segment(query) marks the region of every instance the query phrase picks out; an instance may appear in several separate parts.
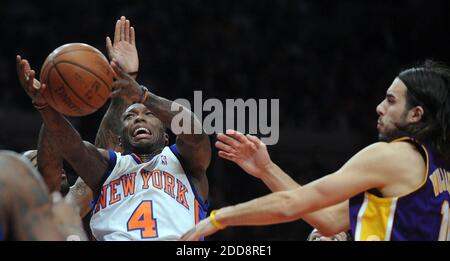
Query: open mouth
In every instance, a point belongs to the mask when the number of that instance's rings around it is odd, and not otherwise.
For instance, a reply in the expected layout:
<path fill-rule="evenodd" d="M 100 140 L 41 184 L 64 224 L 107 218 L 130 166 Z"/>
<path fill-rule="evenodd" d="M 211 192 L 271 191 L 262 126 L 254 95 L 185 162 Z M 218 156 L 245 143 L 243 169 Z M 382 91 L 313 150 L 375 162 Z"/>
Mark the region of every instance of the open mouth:
<path fill-rule="evenodd" d="M 383 125 L 380 119 L 379 121 L 378 119 L 377 124 L 377 129 L 380 130 L 381 129 Z"/>
<path fill-rule="evenodd" d="M 146 128 L 142 127 L 140 127 L 135 130 L 134 131 L 132 136 L 136 139 L 149 138 L 152 134 L 150 130 Z"/>

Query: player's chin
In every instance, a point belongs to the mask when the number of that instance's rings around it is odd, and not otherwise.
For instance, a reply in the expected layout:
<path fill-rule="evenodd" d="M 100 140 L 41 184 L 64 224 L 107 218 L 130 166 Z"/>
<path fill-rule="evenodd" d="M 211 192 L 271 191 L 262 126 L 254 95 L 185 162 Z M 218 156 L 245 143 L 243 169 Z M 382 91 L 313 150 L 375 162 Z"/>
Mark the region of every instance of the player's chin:
<path fill-rule="evenodd" d="M 152 138 L 148 137 L 150 138 L 146 138 L 134 139 L 132 143 L 133 147 L 140 148 L 145 148 L 150 146 L 154 143 Z"/>

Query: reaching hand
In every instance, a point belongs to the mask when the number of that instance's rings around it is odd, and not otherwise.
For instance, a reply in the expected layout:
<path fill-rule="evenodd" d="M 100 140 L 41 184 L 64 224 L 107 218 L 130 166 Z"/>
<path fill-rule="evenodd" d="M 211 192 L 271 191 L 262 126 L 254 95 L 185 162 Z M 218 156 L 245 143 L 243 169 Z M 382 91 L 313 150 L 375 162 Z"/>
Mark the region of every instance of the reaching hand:
<path fill-rule="evenodd" d="M 112 86 L 112 90 L 111 97 L 120 97 L 127 101 L 131 103 L 138 102 L 142 102 L 146 91 L 132 77 L 123 70 L 117 62 L 116 62 L 114 58 L 111 62 L 111 66 L 116 78 L 121 80 L 113 82 Z"/>
<path fill-rule="evenodd" d="M 193 228 L 191 229 L 187 232 L 181 237 L 181 240 L 186 241 L 197 241 L 202 237 L 204 237 L 212 234 L 218 231 L 218 229 L 214 227 L 211 221 L 210 222 L 210 218 L 205 218 L 207 219 L 204 219 L 200 222 Z"/>
<path fill-rule="evenodd" d="M 42 94 L 46 89 L 46 85 L 44 84 L 41 85 L 39 81 L 35 79 L 35 71 L 31 69 L 29 63 L 26 59 L 22 59 L 20 55 L 16 55 L 16 67 L 18 75 L 19 80 L 21 85 L 25 91 L 32 100 L 35 105 L 40 106 L 47 104 L 47 102 Z"/>
<path fill-rule="evenodd" d="M 113 45 L 109 37 L 106 38 L 106 45 L 108 53 L 110 60 L 115 60 L 121 67 L 125 72 L 130 73 L 137 73 L 139 68 L 139 62 L 138 55 L 135 42 L 135 32 L 133 27 L 130 27 L 130 21 L 126 20 L 126 16 L 121 16 L 120 20 L 117 20 L 115 28 L 114 39 Z M 137 76 L 133 74 L 133 79 Z"/>
<path fill-rule="evenodd" d="M 219 149 L 218 156 L 236 163 L 245 171 L 255 177 L 260 178 L 264 175 L 266 168 L 272 163 L 265 144 L 255 136 L 249 135 L 244 135 L 237 131 L 231 130 L 227 130 L 226 135 L 221 133 L 217 135 L 218 140 L 214 145 Z"/>

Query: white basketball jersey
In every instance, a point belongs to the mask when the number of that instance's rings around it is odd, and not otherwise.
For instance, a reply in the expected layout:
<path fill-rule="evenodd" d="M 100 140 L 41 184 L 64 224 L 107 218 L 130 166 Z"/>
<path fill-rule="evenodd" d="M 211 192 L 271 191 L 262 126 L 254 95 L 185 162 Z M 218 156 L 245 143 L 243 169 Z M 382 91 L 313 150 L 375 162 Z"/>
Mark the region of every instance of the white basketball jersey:
<path fill-rule="evenodd" d="M 136 154 L 124 155 L 109 150 L 111 172 L 102 186 L 98 199 L 93 209 L 93 213 L 90 224 L 93 235 L 98 240 L 177 240 L 205 216 L 207 207 L 198 196 L 192 183 L 181 165 L 180 158 L 175 145 L 165 147 L 161 153 L 148 162 L 143 163 Z"/>

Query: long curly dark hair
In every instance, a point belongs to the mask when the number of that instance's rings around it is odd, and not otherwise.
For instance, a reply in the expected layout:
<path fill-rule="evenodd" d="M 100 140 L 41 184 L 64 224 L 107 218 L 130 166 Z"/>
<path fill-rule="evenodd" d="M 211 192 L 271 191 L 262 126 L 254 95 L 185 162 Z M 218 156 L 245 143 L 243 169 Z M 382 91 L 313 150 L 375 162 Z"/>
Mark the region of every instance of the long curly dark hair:
<path fill-rule="evenodd" d="M 400 73 L 397 77 L 407 86 L 407 92 L 406 96 L 407 102 L 407 109 L 417 106 L 421 106 L 424 110 L 424 114 L 421 120 L 415 124 L 411 124 L 406 127 L 406 131 L 422 143 L 431 145 L 432 149 L 436 154 L 436 159 L 446 166 L 450 165 L 449 127 L 450 121 L 450 68 L 443 63 L 427 60 L 422 65 L 405 70 Z"/>

